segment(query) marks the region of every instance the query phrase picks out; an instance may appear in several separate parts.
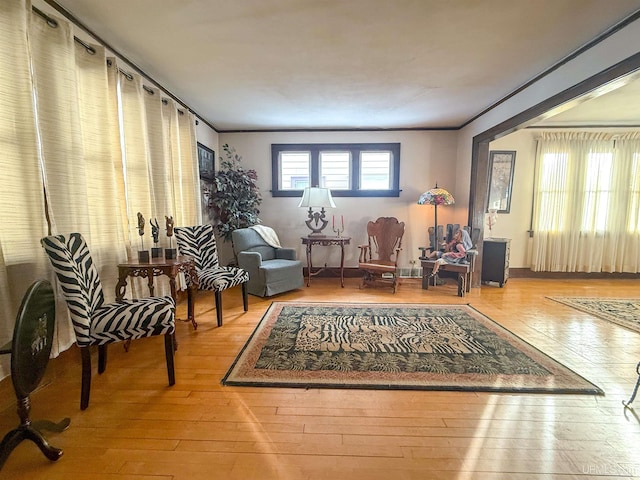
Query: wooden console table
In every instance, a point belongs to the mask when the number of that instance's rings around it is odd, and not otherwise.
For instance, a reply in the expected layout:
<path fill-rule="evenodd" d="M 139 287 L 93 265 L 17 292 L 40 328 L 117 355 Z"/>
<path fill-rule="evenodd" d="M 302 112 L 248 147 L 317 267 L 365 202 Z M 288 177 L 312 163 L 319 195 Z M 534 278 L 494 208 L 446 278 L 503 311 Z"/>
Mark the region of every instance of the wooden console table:
<path fill-rule="evenodd" d="M 312 236 L 307 236 L 302 238 L 301 236 L 302 244 L 306 246 L 307 270 L 308 268 L 307 283 L 308 288 L 310 285 L 310 277 L 316 275 L 326 268 L 326 263 L 324 267 L 320 267 L 317 271 L 313 272 L 312 259 L 312 249 L 313 245 L 328 246 L 336 245 L 341 247 L 340 273 L 341 281 L 341 287 L 344 287 L 344 249 L 345 245 L 349 245 L 351 238 L 347 237 Z"/>
<path fill-rule="evenodd" d="M 149 262 L 129 261 L 118 265 L 119 276 L 119 280 L 116 286 L 116 301 L 123 300 L 126 290 L 128 276 L 148 278 L 148 286 L 150 295 L 154 296 L 154 277 L 164 275 L 168 277 L 171 290 L 171 295 L 175 302 L 177 299 L 176 276 L 181 272 L 189 276 L 188 301 L 188 316 L 183 321 L 192 323 L 194 329 L 197 329 L 197 323 L 195 319 L 194 308 L 194 295 L 198 288 L 198 278 L 194 263 L 191 257 L 181 256 L 175 259 L 155 258 L 151 258 Z"/>

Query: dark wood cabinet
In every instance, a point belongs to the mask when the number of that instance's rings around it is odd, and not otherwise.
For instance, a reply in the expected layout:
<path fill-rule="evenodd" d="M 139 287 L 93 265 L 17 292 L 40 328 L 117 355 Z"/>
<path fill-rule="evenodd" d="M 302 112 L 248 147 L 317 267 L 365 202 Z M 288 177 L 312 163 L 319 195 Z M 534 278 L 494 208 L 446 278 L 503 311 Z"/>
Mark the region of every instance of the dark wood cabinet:
<path fill-rule="evenodd" d="M 482 276 L 482 282 L 497 282 L 501 288 L 507 282 L 509 275 L 509 265 L 510 239 L 500 238 L 491 238 L 483 240 Z"/>

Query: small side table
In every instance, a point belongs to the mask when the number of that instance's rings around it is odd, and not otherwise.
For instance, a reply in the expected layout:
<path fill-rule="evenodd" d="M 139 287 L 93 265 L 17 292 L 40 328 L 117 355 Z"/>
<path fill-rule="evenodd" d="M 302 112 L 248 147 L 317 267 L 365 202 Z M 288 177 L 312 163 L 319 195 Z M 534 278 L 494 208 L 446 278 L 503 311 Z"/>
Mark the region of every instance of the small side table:
<path fill-rule="evenodd" d="M 198 278 L 194 263 L 192 258 L 187 256 L 180 256 L 175 259 L 157 258 L 151 258 L 149 262 L 129 261 L 118 265 L 119 276 L 119 280 L 116 286 L 116 300 L 119 301 L 123 299 L 125 294 L 128 276 L 148 278 L 148 286 L 150 295 L 154 296 L 154 277 L 162 275 L 169 277 L 172 298 L 177 302 L 176 276 L 181 272 L 189 276 L 188 301 L 188 316 L 183 321 L 192 323 L 194 329 L 197 329 L 197 323 L 195 319 L 193 300 L 194 302 L 194 294 L 198 288 Z"/>
<path fill-rule="evenodd" d="M 341 287 L 344 288 L 344 249 L 345 245 L 349 245 L 351 238 L 349 237 L 311 236 L 307 236 L 302 238 L 301 236 L 302 244 L 306 246 L 306 253 L 308 274 L 307 279 L 307 287 L 309 287 L 311 276 L 314 276 L 321 272 L 326 267 L 320 267 L 317 271 L 313 272 L 312 259 L 312 245 L 329 246 L 339 245 L 341 249 L 340 271 L 341 283 Z"/>

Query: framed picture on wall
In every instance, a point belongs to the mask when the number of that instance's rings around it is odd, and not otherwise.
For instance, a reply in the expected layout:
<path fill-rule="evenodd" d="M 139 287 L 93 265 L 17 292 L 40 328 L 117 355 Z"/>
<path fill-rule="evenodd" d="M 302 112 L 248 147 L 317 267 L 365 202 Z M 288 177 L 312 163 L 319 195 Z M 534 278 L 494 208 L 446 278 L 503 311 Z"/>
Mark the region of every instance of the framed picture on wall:
<path fill-rule="evenodd" d="M 209 181 L 213 181 L 215 176 L 215 154 L 213 150 L 205 146 L 198 142 L 197 145 L 198 162 L 200 178 Z"/>
<path fill-rule="evenodd" d="M 509 213 L 512 193 L 515 158 L 516 151 L 490 151 L 489 156 L 489 186 L 487 212 L 491 209 L 496 209 L 498 213 Z"/>

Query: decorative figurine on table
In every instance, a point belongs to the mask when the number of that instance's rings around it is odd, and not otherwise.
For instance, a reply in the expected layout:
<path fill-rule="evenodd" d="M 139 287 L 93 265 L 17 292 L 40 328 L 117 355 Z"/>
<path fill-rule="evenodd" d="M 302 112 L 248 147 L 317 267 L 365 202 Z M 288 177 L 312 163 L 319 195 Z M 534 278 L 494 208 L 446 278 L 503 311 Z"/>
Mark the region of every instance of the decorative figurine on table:
<path fill-rule="evenodd" d="M 166 222 L 166 234 L 169 239 L 169 248 L 165 249 L 165 259 L 175 259 L 177 256 L 177 249 L 172 248 L 172 241 L 171 237 L 173 236 L 174 221 L 172 216 L 169 217 L 165 216 Z"/>
<path fill-rule="evenodd" d="M 151 250 L 151 254 L 152 258 L 158 258 L 162 256 L 162 248 L 158 247 L 159 237 L 159 224 L 156 218 L 150 220 L 151 229 L 154 246 Z M 155 219 L 155 224 L 153 223 Z"/>
<path fill-rule="evenodd" d="M 497 221 L 497 209 L 495 208 L 490 208 L 489 210 L 488 208 L 488 212 L 486 215 L 486 219 L 487 225 L 489 229 L 489 234 L 487 238 L 492 238 L 492 231 Z"/>
<path fill-rule="evenodd" d="M 145 217 L 139 212 L 137 214 L 138 225 L 137 229 L 141 240 L 141 247 L 138 253 L 138 258 L 139 262 L 149 262 L 149 251 L 144 249 Z"/>

